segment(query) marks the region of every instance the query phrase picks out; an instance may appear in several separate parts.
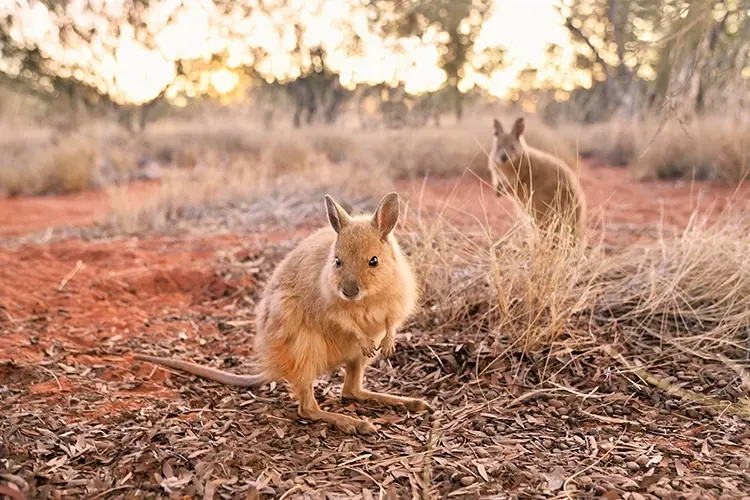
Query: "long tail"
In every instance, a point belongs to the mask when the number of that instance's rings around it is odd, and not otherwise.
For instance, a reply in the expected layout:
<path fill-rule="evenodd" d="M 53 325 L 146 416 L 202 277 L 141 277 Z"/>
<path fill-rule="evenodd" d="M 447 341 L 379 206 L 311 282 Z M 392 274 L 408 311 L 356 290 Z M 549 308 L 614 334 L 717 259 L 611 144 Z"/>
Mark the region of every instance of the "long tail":
<path fill-rule="evenodd" d="M 151 356 L 140 354 L 134 354 L 135 359 L 169 367 L 224 384 L 242 387 L 250 387 L 260 385 L 266 380 L 262 375 L 238 375 L 213 368 L 186 361 L 168 358 Z"/>

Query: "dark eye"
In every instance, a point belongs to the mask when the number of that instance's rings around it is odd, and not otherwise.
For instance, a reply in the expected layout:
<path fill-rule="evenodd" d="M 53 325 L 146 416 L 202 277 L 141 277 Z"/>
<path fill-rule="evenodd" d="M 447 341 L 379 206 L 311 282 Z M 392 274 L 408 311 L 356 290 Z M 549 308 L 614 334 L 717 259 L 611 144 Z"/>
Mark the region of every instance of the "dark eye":
<path fill-rule="evenodd" d="M 375 256 L 370 259 L 369 264 L 370 267 L 376 267 L 378 264 L 378 258 Z"/>
<path fill-rule="evenodd" d="M 341 261 L 337 256 L 334 261 L 335 267 L 339 268 L 342 266 L 342 262 Z"/>

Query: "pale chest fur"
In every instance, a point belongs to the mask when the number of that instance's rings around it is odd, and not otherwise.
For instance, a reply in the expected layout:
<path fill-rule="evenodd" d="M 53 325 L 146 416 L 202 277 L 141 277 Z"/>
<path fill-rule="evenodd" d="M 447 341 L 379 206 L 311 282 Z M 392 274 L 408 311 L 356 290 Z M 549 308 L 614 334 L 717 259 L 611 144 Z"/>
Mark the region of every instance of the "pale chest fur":
<path fill-rule="evenodd" d="M 343 332 L 359 331 L 379 344 L 386 332 L 388 326 L 395 329 L 401 326 L 413 307 L 411 297 L 398 296 L 389 300 L 369 301 L 343 308 L 332 308 L 325 317 L 327 330 L 339 330 Z"/>

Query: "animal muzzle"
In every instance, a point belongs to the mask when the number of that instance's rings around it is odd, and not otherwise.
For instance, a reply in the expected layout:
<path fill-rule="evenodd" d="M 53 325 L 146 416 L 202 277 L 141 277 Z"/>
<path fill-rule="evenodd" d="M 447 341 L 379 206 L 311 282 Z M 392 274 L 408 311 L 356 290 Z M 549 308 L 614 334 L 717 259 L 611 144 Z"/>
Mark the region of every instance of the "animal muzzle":
<path fill-rule="evenodd" d="M 360 291 L 358 284 L 355 280 L 347 280 L 342 283 L 341 288 L 341 293 L 345 298 L 350 299 L 356 298 L 359 295 Z"/>
<path fill-rule="evenodd" d="M 502 153 L 500 156 L 500 162 L 503 164 L 508 162 L 509 158 L 507 154 L 506 153 Z"/>

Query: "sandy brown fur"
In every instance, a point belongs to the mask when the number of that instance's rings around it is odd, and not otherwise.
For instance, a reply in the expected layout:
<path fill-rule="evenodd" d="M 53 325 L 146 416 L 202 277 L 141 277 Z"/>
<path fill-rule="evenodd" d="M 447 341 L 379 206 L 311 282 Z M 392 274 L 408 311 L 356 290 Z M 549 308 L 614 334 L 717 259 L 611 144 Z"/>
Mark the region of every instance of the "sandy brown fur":
<path fill-rule="evenodd" d="M 326 421 L 349 433 L 367 433 L 375 431 L 372 425 L 363 420 L 321 410 L 313 396 L 313 384 L 316 378 L 344 366 L 345 374 L 341 397 L 405 406 L 412 410 L 427 409 L 427 404 L 421 400 L 365 391 L 362 386 L 364 370 L 377 349 L 387 356 L 393 352 L 396 331 L 413 311 L 417 300 L 417 288 L 409 265 L 392 233 L 398 217 L 398 196 L 393 192 L 382 200 L 375 215 L 351 216 L 331 199 L 325 197 L 331 225 L 310 235 L 285 257 L 272 274 L 257 308 L 255 347 L 258 375 L 238 376 L 186 362 L 165 362 L 164 358 L 139 357 L 221 382 L 236 385 L 253 385 L 263 381 L 282 380 L 288 382 L 298 401 L 300 415 L 309 419 Z M 346 297 L 344 291 L 358 291 L 356 296 Z M 371 266 L 372 257 L 377 257 L 377 266 Z"/>
<path fill-rule="evenodd" d="M 495 119 L 493 141 L 488 167 L 491 173 L 493 187 L 499 196 L 508 193 L 515 195 L 524 207 L 530 208 L 530 214 L 540 226 L 558 230 L 561 223 L 571 226 L 572 232 L 579 239 L 583 238 L 586 224 L 586 200 L 576 173 L 562 160 L 552 155 L 528 146 L 524 140 L 523 133 L 525 127 L 523 118 L 518 118 L 509 134 L 505 133 L 500 123 Z"/>

